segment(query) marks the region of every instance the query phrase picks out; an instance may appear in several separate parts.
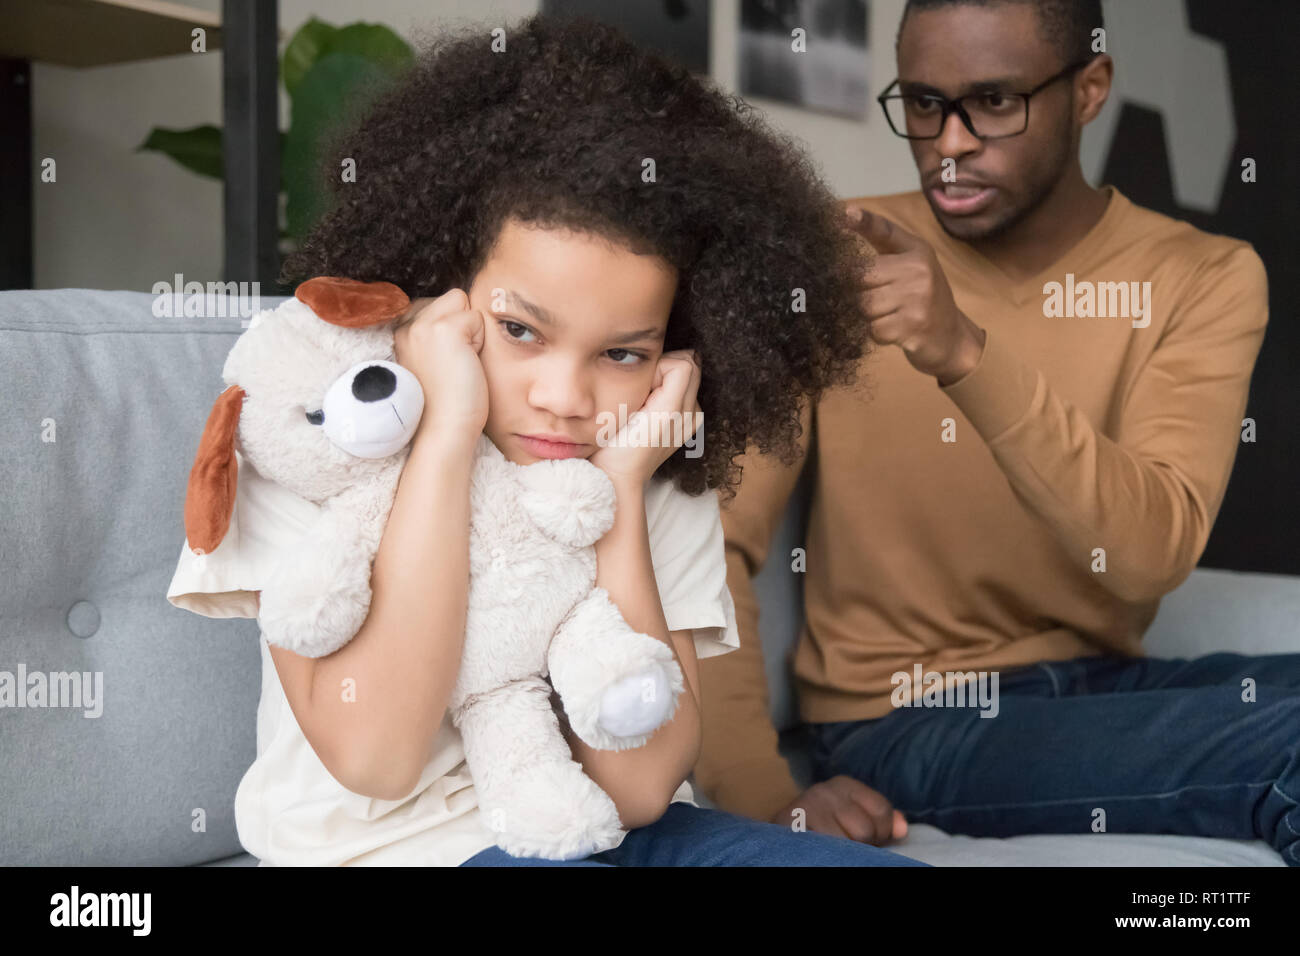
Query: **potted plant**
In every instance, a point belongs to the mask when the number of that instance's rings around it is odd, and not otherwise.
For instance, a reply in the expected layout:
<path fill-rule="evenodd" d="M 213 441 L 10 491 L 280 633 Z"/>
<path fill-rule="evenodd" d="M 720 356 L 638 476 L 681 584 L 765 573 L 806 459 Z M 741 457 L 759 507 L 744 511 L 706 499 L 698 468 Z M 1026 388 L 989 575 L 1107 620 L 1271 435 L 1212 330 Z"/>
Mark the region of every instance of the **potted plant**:
<path fill-rule="evenodd" d="M 342 117 L 341 104 L 355 105 L 412 64 L 413 49 L 386 26 L 359 22 L 339 27 L 312 17 L 292 36 L 279 59 L 279 76 L 291 101 L 289 130 L 280 133 L 280 190 L 284 200 L 279 232 L 281 257 L 293 250 L 326 208 L 330 196 L 315 172 L 322 139 Z M 160 152 L 198 175 L 223 179 L 222 128 L 207 124 L 184 129 L 153 128 L 137 150 Z"/>

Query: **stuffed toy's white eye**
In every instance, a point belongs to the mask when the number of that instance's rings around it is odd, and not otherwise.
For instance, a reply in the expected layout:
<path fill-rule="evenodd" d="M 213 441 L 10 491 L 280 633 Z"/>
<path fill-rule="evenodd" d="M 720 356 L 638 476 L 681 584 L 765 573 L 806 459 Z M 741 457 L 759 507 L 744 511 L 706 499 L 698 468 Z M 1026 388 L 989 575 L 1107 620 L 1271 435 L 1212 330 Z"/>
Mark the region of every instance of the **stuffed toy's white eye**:
<path fill-rule="evenodd" d="M 319 414 L 323 415 L 323 431 L 336 446 L 357 457 L 376 459 L 395 454 L 412 439 L 424 408 L 424 394 L 419 382 L 411 372 L 396 363 L 380 360 L 360 362 L 340 376 L 327 391 Z"/>

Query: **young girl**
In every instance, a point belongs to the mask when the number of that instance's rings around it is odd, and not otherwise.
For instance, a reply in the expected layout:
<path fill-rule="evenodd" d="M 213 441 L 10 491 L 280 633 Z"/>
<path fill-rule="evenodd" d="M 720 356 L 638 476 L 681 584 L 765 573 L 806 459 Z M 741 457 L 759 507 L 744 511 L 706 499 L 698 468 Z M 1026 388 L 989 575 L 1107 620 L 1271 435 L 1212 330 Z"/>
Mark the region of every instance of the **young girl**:
<path fill-rule="evenodd" d="M 329 150 L 328 170 L 355 163 L 355 182 L 334 182 L 335 204 L 286 264 L 281 280 L 292 285 L 319 274 L 395 282 L 414 300 L 395 332 L 395 359 L 419 378 L 427 401 L 372 570 L 373 601 L 363 629 L 339 652 L 310 660 L 264 642 L 257 760 L 241 781 L 234 809 L 241 843 L 266 865 L 919 865 L 885 849 L 697 807 L 687 780 L 700 744 L 699 658 L 738 647 L 716 491 L 729 497 L 740 477 L 734 459 L 752 445 L 788 460 L 797 446 L 800 405 L 830 386 L 852 383 L 867 348 L 858 250 L 807 159 L 736 101 L 592 21 L 533 17 L 494 37 L 487 28 L 466 28 L 433 41 L 397 86 L 383 92 Z M 514 857 L 499 849 L 478 808 L 462 745 L 445 707 L 459 670 L 468 588 L 468 495 L 474 443 L 482 433 L 516 464 L 580 455 L 608 473 L 616 492 L 615 526 L 596 544 L 598 580 L 633 628 L 669 643 L 687 681 L 673 716 L 641 749 L 593 751 L 556 717 L 577 763 L 613 799 L 627 832 L 619 846 L 570 862 Z M 257 475 L 241 460 L 235 514 L 223 545 L 198 563 L 185 547 L 168 599 L 209 616 L 256 616 L 256 591 L 276 556 L 313 519 L 316 507 Z M 615 432 L 636 411 L 664 413 L 651 441 L 621 442 Z"/>

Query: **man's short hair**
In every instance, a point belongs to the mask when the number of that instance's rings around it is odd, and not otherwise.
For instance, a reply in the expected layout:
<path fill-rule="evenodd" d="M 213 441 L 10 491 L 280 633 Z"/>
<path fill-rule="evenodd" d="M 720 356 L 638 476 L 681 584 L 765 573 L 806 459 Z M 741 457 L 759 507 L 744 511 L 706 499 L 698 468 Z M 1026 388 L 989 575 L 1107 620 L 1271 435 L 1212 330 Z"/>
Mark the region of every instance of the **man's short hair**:
<path fill-rule="evenodd" d="M 1066 61 L 1070 63 L 1085 59 L 1092 55 L 1093 31 L 1104 27 L 1101 0 L 908 0 L 899 27 L 899 37 L 909 16 L 913 12 L 957 5 L 990 6 L 1012 3 L 1029 3 L 1038 11 L 1040 25 L 1045 38 L 1055 45 Z"/>

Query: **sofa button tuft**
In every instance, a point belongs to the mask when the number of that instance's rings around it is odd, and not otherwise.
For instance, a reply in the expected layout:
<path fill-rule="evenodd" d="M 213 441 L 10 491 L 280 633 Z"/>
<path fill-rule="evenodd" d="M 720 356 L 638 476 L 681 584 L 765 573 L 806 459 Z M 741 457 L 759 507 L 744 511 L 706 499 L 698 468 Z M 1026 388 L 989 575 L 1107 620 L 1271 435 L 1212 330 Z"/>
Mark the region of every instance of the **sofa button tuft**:
<path fill-rule="evenodd" d="M 67 614 L 67 626 L 74 635 L 81 638 L 88 638 L 97 632 L 101 621 L 100 613 L 97 607 L 91 602 L 83 600 L 73 604 Z"/>

